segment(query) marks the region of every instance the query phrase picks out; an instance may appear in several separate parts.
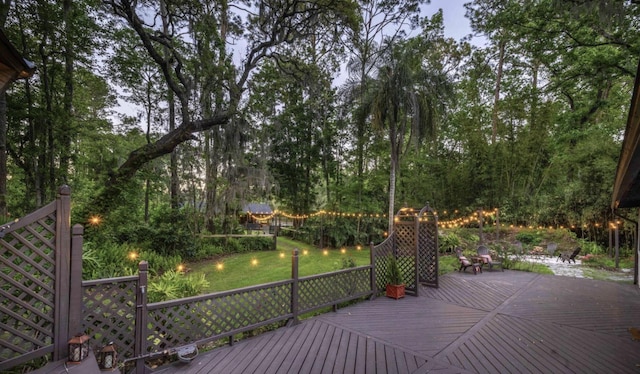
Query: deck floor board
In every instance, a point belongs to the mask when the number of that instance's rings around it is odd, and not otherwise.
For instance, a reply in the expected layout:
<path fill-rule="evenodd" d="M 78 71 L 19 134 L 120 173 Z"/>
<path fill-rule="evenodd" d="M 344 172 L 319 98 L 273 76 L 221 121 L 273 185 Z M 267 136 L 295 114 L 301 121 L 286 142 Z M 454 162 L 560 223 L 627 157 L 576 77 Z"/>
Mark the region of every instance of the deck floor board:
<path fill-rule="evenodd" d="M 510 271 L 506 270 L 479 274 L 455 273 L 440 277 L 440 288 L 420 288 L 418 297 L 409 296 L 399 300 L 380 297 L 306 320 L 297 325 L 283 328 L 201 354 L 189 364 L 174 363 L 153 371 L 160 374 L 249 373 L 410 373 L 414 374 L 429 373 L 637 373 L 640 362 L 640 342 L 632 341 L 628 327 L 640 327 L 640 290 L 634 285 Z"/>

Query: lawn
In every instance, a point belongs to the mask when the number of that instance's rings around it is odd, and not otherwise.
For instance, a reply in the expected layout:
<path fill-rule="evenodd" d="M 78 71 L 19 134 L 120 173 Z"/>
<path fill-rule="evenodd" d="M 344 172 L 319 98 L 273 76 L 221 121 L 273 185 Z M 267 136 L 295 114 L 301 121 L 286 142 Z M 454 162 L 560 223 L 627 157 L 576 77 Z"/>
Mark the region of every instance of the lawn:
<path fill-rule="evenodd" d="M 187 264 L 188 271 L 192 274 L 204 274 L 210 286 L 202 291 L 205 293 L 216 292 L 283 280 L 291 278 L 291 260 L 294 247 L 299 249 L 299 276 L 301 277 L 335 271 L 343 268 L 343 263 L 352 259 L 356 266 L 366 265 L 370 263 L 369 247 L 359 249 L 352 247 L 341 249 L 330 249 L 325 251 L 311 247 L 306 244 L 279 237 L 277 241 L 277 250 L 229 255 L 216 259 Z"/>

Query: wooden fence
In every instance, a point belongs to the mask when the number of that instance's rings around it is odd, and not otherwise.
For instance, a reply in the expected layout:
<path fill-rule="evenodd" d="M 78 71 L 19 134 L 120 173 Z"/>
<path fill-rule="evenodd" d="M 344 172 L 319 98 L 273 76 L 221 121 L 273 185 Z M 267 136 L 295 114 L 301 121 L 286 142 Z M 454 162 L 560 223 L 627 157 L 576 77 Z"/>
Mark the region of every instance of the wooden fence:
<path fill-rule="evenodd" d="M 297 324 L 301 315 L 328 307 L 336 307 L 341 303 L 374 296 L 378 293 L 373 284 L 374 280 L 371 264 L 308 277 L 298 277 L 298 250 L 292 253 L 292 278 L 287 280 L 227 291 L 155 303 L 146 303 L 148 264 L 143 260 L 139 265 L 139 274 L 134 276 L 88 281 L 82 282 L 84 305 L 83 328 L 99 347 L 114 341 L 122 358 L 136 362 L 136 373 L 149 372 L 143 362 L 158 355 L 170 354 L 183 347 L 194 344 L 200 345 L 223 339 L 232 344 L 239 334 L 279 323 Z"/>

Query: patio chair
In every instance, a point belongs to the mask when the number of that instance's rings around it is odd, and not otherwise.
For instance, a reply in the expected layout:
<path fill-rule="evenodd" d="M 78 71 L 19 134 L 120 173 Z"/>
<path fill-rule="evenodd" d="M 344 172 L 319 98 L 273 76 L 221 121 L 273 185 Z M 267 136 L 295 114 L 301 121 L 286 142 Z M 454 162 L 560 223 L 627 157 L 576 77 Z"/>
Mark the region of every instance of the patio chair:
<path fill-rule="evenodd" d="M 456 254 L 460 263 L 459 273 L 460 272 L 464 272 L 469 267 L 471 267 L 475 276 L 478 272 L 482 273 L 482 269 L 480 263 L 476 262 L 473 262 L 468 259 L 462 254 L 462 250 L 460 247 L 456 247 Z"/>
<path fill-rule="evenodd" d="M 576 263 L 575 258 L 580 252 L 581 251 L 581 247 L 577 247 L 572 253 L 566 252 L 561 253 L 558 258 L 562 260 L 562 262 L 568 261 L 570 264 L 572 260 L 575 264 Z"/>
<path fill-rule="evenodd" d="M 488 248 L 484 245 L 480 245 L 477 249 L 478 256 L 482 259 L 481 267 L 482 265 L 483 267 L 485 263 L 489 266 L 489 270 L 492 270 L 494 266 L 499 266 L 502 272 L 503 270 L 502 262 L 498 261 L 492 259 Z"/>

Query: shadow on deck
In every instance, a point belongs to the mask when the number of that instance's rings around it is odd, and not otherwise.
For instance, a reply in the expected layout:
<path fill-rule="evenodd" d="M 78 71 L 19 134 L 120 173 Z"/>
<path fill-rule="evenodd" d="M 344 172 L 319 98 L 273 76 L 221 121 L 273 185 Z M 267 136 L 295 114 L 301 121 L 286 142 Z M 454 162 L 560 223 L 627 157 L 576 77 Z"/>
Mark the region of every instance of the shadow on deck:
<path fill-rule="evenodd" d="M 398 301 L 382 297 L 307 320 L 296 326 L 284 328 L 200 355 L 189 364 L 176 363 L 154 371 L 161 374 L 184 373 L 506 373 L 638 373 L 640 369 L 640 342 L 632 340 L 628 327 L 640 327 L 640 289 L 628 284 L 510 271 L 486 273 L 476 276 L 459 272 L 440 277 L 440 288 L 422 288 L 419 297 L 407 297 Z"/>

